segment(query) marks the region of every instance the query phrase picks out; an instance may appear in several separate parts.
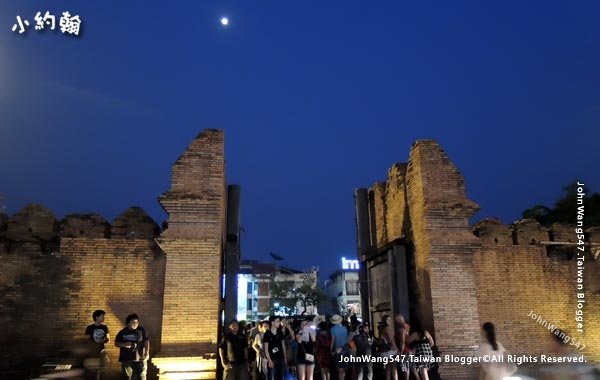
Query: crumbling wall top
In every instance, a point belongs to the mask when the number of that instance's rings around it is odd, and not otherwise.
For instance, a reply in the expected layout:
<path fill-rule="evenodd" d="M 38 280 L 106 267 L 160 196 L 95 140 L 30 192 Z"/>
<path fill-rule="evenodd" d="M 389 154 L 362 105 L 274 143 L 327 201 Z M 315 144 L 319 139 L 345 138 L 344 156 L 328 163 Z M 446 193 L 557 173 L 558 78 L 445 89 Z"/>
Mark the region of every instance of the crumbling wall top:
<path fill-rule="evenodd" d="M 160 232 L 160 228 L 152 218 L 140 207 L 130 207 L 121 214 L 113 221 L 111 235 L 113 237 L 124 237 L 142 239 L 150 239 L 156 237 Z"/>
<path fill-rule="evenodd" d="M 60 236 L 74 238 L 82 237 L 91 238 L 106 238 L 110 237 L 110 225 L 104 217 L 96 213 L 89 213 L 87 214 L 69 214 L 61 221 L 60 228 Z"/>
<path fill-rule="evenodd" d="M 24 208 L 8 218 L 6 225 L 5 237 L 10 240 L 28 242 L 35 242 L 40 240 L 49 241 L 57 239 L 59 228 L 59 222 L 51 211 L 44 207 L 38 204 L 27 204 Z"/>

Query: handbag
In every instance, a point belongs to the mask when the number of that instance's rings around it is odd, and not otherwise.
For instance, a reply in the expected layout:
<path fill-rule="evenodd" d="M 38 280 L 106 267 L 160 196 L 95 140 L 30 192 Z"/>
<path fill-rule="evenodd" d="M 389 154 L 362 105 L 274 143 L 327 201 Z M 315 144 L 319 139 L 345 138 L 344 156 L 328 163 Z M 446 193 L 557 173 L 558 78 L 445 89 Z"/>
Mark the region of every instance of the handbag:
<path fill-rule="evenodd" d="M 310 363 L 314 363 L 314 355 L 312 354 L 307 353 L 305 348 L 304 346 L 304 342 L 302 342 L 301 345 L 302 349 L 304 353 L 304 359 L 305 361 Z"/>

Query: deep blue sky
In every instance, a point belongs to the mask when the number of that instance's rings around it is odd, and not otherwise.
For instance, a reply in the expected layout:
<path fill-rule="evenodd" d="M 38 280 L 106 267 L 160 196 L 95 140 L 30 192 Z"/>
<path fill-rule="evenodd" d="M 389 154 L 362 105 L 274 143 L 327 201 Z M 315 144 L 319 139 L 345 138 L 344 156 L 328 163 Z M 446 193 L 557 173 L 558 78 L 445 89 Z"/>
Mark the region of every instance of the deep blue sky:
<path fill-rule="evenodd" d="M 497 216 L 509 223 L 518 218 L 522 210 L 538 202 L 552 205 L 564 185 L 575 179 L 584 180 L 592 190 L 600 191 L 600 6 L 597 1 L 442 2 L 292 1 L 23 1 L 0 1 L 0 191 L 11 214 L 28 202 L 41 202 L 61 217 L 70 212 L 99 212 L 111 220 L 130 205 L 141 205 L 160 223 L 166 216 L 155 199 L 169 187 L 171 165 L 202 128 L 225 128 L 228 182 L 242 185 L 243 257 L 267 260 L 270 250 L 283 255 L 289 265 L 302 269 L 319 264 L 325 275 L 340 265 L 340 257 L 356 255 L 352 190 L 386 178 L 387 169 L 396 161 L 406 161 L 411 143 L 418 138 L 436 138 L 465 176 L 468 193 L 483 209 L 476 217 Z M 73 39 L 57 31 L 40 33 L 33 29 L 33 15 L 48 10 L 59 16 L 64 9 L 80 15 L 85 25 L 82 37 Z M 32 23 L 25 38 L 11 31 L 18 14 Z M 223 29 L 218 20 L 226 14 L 231 25 Z"/>

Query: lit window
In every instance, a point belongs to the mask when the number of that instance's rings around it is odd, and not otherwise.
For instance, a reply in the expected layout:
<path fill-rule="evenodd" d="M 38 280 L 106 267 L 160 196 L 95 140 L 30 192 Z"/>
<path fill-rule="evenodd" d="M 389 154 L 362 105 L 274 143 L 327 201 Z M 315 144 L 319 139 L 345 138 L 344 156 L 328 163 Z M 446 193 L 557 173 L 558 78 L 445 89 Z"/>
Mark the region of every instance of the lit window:
<path fill-rule="evenodd" d="M 347 281 L 346 284 L 346 294 L 349 295 L 359 295 L 359 292 L 358 281 Z"/>

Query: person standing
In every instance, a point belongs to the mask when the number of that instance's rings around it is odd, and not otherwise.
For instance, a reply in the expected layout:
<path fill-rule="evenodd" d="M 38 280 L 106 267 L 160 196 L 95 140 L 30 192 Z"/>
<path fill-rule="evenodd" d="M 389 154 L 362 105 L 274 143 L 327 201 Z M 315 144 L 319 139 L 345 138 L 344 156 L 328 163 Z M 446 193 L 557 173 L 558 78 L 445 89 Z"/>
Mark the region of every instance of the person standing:
<path fill-rule="evenodd" d="M 287 319 L 283 318 L 281 319 L 280 330 L 283 332 L 287 364 L 286 362 L 286 368 L 296 377 L 296 361 L 297 357 L 298 347 L 297 343 L 295 339 L 295 333 L 292 327 L 291 321 Z"/>
<path fill-rule="evenodd" d="M 312 380 L 313 378 L 315 363 L 315 355 L 314 346 L 316 339 L 315 331 L 311 327 L 309 321 L 302 321 L 299 329 L 296 335 L 296 339 L 298 346 L 297 366 L 298 380 Z"/>
<path fill-rule="evenodd" d="M 504 346 L 496 340 L 496 335 L 495 326 L 490 322 L 485 322 L 482 327 L 482 334 L 484 335 L 485 341 L 480 344 L 479 349 L 479 357 L 486 357 L 494 358 L 494 361 L 484 362 L 481 363 L 479 375 L 479 380 L 501 380 L 515 372 L 517 368 L 513 363 L 509 363 L 506 359 Z"/>
<path fill-rule="evenodd" d="M 274 317 L 271 321 L 271 325 L 269 330 L 265 332 L 263 339 L 264 350 L 268 365 L 268 380 L 283 380 L 284 375 L 287 365 L 287 360 L 286 347 L 284 342 L 285 338 L 283 332 L 279 329 L 281 322 L 280 317 Z"/>
<path fill-rule="evenodd" d="M 126 327 L 118 332 L 115 338 L 115 346 L 120 348 L 119 361 L 121 365 L 123 379 L 131 380 L 133 379 L 146 380 L 147 368 L 147 361 L 149 357 L 150 344 L 148 336 L 145 329 L 139 323 L 139 318 L 137 314 L 130 314 L 126 319 Z"/>
<path fill-rule="evenodd" d="M 409 344 L 415 349 L 415 356 L 419 361 L 413 366 L 416 368 L 421 380 L 429 380 L 428 371 L 434 364 L 434 360 L 432 348 L 435 344 L 431 334 L 421 326 L 419 322 L 415 320 L 412 327 L 414 329 L 408 339 Z"/>
<path fill-rule="evenodd" d="M 345 327 L 341 325 L 342 321 L 342 317 L 336 314 L 331 317 L 330 322 L 332 323 L 331 334 L 332 339 L 331 346 L 331 350 L 334 360 L 334 366 L 337 370 L 338 374 L 338 379 L 344 379 L 346 370 L 349 364 L 343 361 L 343 357 L 348 354 L 347 348 L 348 338 L 348 331 Z"/>
<path fill-rule="evenodd" d="M 229 331 L 226 332 L 219 346 L 219 352 L 221 361 L 224 371 L 223 380 L 248 380 L 248 357 L 247 348 L 248 346 L 246 337 L 240 328 L 238 320 L 232 320 L 229 325 Z"/>
<path fill-rule="evenodd" d="M 368 322 L 364 322 L 359 328 L 359 334 L 353 337 L 353 341 L 356 347 L 356 358 L 369 358 L 372 354 L 373 337 L 370 330 L 370 326 Z M 366 360 L 368 361 L 355 363 L 357 372 L 357 379 L 361 380 L 365 379 L 369 380 L 373 380 L 373 366 L 371 360 Z"/>
<path fill-rule="evenodd" d="M 98 368 L 94 372 L 94 379 L 99 380 L 101 371 L 110 361 L 105 349 L 105 344 L 110 342 L 108 327 L 104 324 L 105 314 L 104 310 L 96 310 L 91 314 L 94 322 L 86 327 L 85 335 L 90 337 L 92 352 L 93 355 L 100 360 Z"/>
<path fill-rule="evenodd" d="M 397 314 L 394 316 L 395 338 L 395 342 L 398 349 L 403 356 L 402 362 L 398 363 L 398 368 L 402 373 L 403 380 L 409 380 L 411 371 L 416 379 L 418 377 L 417 371 L 411 363 L 409 359 L 411 352 L 410 346 L 408 342 L 408 338 L 410 334 L 410 324 L 408 324 L 402 314 Z"/>
<path fill-rule="evenodd" d="M 390 357 L 400 354 L 397 345 L 396 347 L 394 328 L 392 318 L 388 315 L 383 315 L 381 320 L 380 329 L 380 337 L 383 342 L 383 346 L 381 349 L 380 356 L 385 357 Z M 385 364 L 385 372 L 386 380 L 398 380 L 398 371 L 397 373 L 395 362 L 390 361 Z"/>
<path fill-rule="evenodd" d="M 318 328 L 318 333 L 316 341 L 316 361 L 321 373 L 322 380 L 330 380 L 330 370 L 332 358 L 331 349 L 331 337 L 329 333 L 329 328 L 328 323 L 324 321 L 319 323 Z"/>
<path fill-rule="evenodd" d="M 264 350 L 263 342 L 264 334 L 270 327 L 269 321 L 260 321 L 258 324 L 258 333 L 255 337 L 252 347 L 256 353 L 256 373 L 255 380 L 266 380 L 268 373 L 268 367 L 266 357 Z"/>
<path fill-rule="evenodd" d="M 247 341 L 249 349 L 248 350 L 248 361 L 250 376 L 253 380 L 257 380 L 257 366 L 256 368 L 257 359 L 255 350 L 249 348 L 252 348 L 255 340 L 256 335 L 259 333 L 259 328 L 256 321 L 251 321 L 249 327 L 250 327 L 246 335 L 248 339 Z"/>

